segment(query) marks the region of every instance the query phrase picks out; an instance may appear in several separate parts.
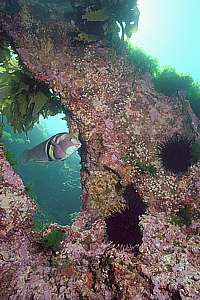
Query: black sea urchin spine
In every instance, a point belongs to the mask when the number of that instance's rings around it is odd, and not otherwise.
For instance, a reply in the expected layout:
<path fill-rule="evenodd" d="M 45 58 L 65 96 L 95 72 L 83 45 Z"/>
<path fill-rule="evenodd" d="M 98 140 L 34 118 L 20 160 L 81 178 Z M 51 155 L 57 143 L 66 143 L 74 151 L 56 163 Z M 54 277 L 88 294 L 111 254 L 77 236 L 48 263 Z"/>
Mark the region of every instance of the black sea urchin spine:
<path fill-rule="evenodd" d="M 174 136 L 166 140 L 158 145 L 159 157 L 164 168 L 169 171 L 173 173 L 178 175 L 178 174 L 186 172 L 192 164 L 192 144 L 193 140 L 190 138 L 182 136 L 176 135 L 174 135 Z"/>
<path fill-rule="evenodd" d="M 124 211 L 113 214 L 106 219 L 107 231 L 108 238 L 116 247 L 121 248 L 132 248 L 134 253 L 138 254 L 139 250 L 138 249 L 142 242 L 142 233 L 141 229 L 139 225 L 139 216 L 145 213 L 146 208 L 146 204 L 144 203 L 139 195 L 135 189 L 133 185 L 129 185 L 126 189 L 123 196 L 127 203 L 127 207 Z"/>

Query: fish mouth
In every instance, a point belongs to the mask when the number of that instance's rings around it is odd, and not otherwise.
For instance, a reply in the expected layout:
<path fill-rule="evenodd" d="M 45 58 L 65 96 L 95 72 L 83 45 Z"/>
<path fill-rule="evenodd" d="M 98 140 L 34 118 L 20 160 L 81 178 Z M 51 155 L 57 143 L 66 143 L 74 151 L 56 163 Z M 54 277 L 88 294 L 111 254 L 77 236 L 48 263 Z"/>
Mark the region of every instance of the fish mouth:
<path fill-rule="evenodd" d="M 74 145 L 77 147 L 78 148 L 82 145 L 79 143 Z"/>

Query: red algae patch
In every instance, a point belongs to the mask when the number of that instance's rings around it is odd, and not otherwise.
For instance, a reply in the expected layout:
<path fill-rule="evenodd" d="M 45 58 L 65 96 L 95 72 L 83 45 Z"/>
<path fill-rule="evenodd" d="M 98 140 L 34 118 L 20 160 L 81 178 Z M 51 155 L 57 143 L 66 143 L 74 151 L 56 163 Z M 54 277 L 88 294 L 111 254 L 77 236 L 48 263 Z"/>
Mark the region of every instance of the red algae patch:
<path fill-rule="evenodd" d="M 199 136 L 196 125 L 199 121 L 192 122 L 194 115 L 178 97 L 170 98 L 156 93 L 148 75 L 139 78 L 132 67 L 127 63 L 126 55 L 119 55 L 112 49 L 100 47 L 94 44 L 76 49 L 69 43 L 69 23 L 54 20 L 45 25 L 35 21 L 28 6 L 24 4 L 21 13 L 12 17 L 1 13 L 1 27 L 13 41 L 24 64 L 35 77 L 50 84 L 52 88 L 62 96 L 63 103 L 73 115 L 72 130 L 80 135 L 85 146 L 84 159 L 82 163 L 82 191 L 83 209 L 72 225 L 63 228 L 65 234 L 59 249 L 56 253 L 42 251 L 38 246 L 42 234 L 33 235 L 31 225 L 33 206 L 32 202 L 24 196 L 20 181 L 10 170 L 5 175 L 7 163 L 1 153 L 1 163 L 5 177 L 1 183 L 1 197 L 9 189 L 7 200 L 3 199 L 3 207 L 0 212 L 4 216 L 3 231 L 4 236 L 3 253 L 3 272 L 4 298 L 45 299 L 91 299 L 106 300 L 117 299 L 130 300 L 163 299 L 168 300 L 178 298 L 185 300 L 200 298 L 199 289 L 200 276 L 198 267 L 199 242 L 198 229 L 199 225 L 196 217 L 192 218 L 190 223 L 180 226 L 172 222 L 172 218 L 183 207 L 189 207 L 190 213 L 198 211 L 200 206 L 200 190 L 199 185 L 200 167 L 199 163 L 189 166 L 186 173 L 177 176 L 166 171 L 158 157 L 159 153 L 157 146 L 171 136 L 178 133 L 182 136 L 190 136 L 196 140 Z M 116 248 L 122 235 L 119 228 L 115 238 L 109 240 L 106 221 L 115 214 L 126 212 L 126 199 L 129 195 L 134 204 L 131 213 L 127 209 L 127 217 L 131 220 L 130 240 L 139 243 L 139 255 L 134 256 L 130 248 Z M 15 206 L 10 205 L 10 198 L 14 199 Z M 135 185 L 130 191 L 125 189 L 130 185 Z M 153 175 L 149 170 L 149 165 L 154 168 Z"/>

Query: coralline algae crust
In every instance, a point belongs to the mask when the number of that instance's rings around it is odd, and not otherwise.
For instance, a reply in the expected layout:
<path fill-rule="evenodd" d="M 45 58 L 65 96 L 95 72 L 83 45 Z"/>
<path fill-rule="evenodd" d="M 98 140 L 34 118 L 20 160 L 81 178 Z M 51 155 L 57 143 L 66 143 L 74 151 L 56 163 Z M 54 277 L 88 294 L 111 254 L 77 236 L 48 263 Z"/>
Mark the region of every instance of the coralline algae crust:
<path fill-rule="evenodd" d="M 100 300 L 119 299 L 141 300 L 152 299 L 175 299 L 173 295 L 186 300 L 200 298 L 199 289 L 198 248 L 199 242 L 197 217 L 193 218 L 190 225 L 177 226 L 171 222 L 171 216 L 175 214 L 180 207 L 187 207 L 190 212 L 196 212 L 199 208 L 200 191 L 199 184 L 200 169 L 198 164 L 191 166 L 186 174 L 178 177 L 166 171 L 159 160 L 156 145 L 175 133 L 191 135 L 195 133 L 193 123 L 185 120 L 187 116 L 182 114 L 183 104 L 176 98 L 172 99 L 156 93 L 147 75 L 140 79 L 123 56 L 119 56 L 113 50 L 90 45 L 78 50 L 70 46 L 67 27 L 64 22 L 54 20 L 47 25 L 35 22 L 27 6 L 25 10 L 12 18 L 1 13 L 0 17 L 1 33 L 6 33 L 11 38 L 24 65 L 39 80 L 48 82 L 53 89 L 61 95 L 63 104 L 73 113 L 72 131 L 79 133 L 86 145 L 87 152 L 82 173 L 82 191 L 83 209 L 71 227 L 61 228 L 66 233 L 60 248 L 56 253 L 42 249 L 40 243 L 43 233 L 33 233 L 32 228 L 32 216 L 36 206 L 27 196 L 22 182 L 6 161 L 2 147 L 0 152 L 1 250 L 0 258 L 2 262 L 1 283 L 1 299 L 96 299 Z M 146 214 L 141 217 L 140 224 L 144 236 L 139 255 L 134 256 L 130 248 L 118 249 L 107 239 L 105 217 L 125 206 L 123 191 L 132 182 L 148 208 Z M 156 170 L 154 176 L 148 172 L 140 172 L 135 163 L 138 160 L 144 164 L 153 166 Z M 60 228 L 57 224 L 50 228 Z"/>

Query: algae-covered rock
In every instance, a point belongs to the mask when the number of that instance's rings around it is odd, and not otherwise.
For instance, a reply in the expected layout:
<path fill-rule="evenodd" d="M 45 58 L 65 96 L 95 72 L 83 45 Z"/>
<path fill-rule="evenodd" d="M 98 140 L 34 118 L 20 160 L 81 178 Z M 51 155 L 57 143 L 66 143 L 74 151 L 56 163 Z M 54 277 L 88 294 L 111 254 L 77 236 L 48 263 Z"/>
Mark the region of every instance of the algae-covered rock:
<path fill-rule="evenodd" d="M 39 22 L 32 14 L 31 8 L 27 4 L 28 15 L 25 10 L 11 18 L 6 13 L 0 13 L 0 21 L 1 27 L 13 41 L 25 66 L 37 80 L 48 83 L 53 89 L 61 95 L 62 102 L 71 113 L 73 120 L 71 129 L 78 133 L 84 144 L 81 173 L 83 209 L 70 227 L 62 227 L 65 237 L 60 248 L 61 233 L 50 233 L 44 239 L 46 244 L 55 249 L 52 257 L 52 251 L 45 251 L 41 246 L 41 233 L 32 232 L 32 219 L 34 204 L 27 196 L 22 182 L 7 162 L 2 150 L 0 156 L 1 179 L 0 184 L 1 191 L 0 198 L 3 204 L 0 212 L 2 219 L 1 227 L 3 238 L 2 249 L 3 264 L 2 281 L 4 286 L 3 299 L 16 297 L 20 298 L 51 299 L 96 299 L 100 300 L 119 299 L 170 299 L 176 296 L 186 299 L 198 299 L 200 274 L 197 265 L 199 257 L 198 215 L 189 215 L 198 211 L 200 198 L 199 163 L 195 155 L 195 163 L 189 164 L 186 171 L 180 174 L 173 173 L 166 169 L 160 158 L 159 145 L 163 144 L 177 134 L 198 142 L 199 134 L 199 121 L 194 119 L 189 106 L 184 99 L 177 95 L 172 98 L 157 93 L 148 75 L 142 76 L 128 61 L 126 51 L 120 54 L 107 48 L 100 43 L 75 46 L 71 42 L 71 32 L 74 27 L 71 21 L 61 21 Z M 124 211 L 123 193 L 129 183 L 145 203 L 147 210 L 143 216 L 137 216 L 137 225 L 142 231 L 142 241 L 136 257 L 131 249 L 118 249 L 108 234 L 108 224 L 105 220 L 116 213 Z M 184 224 L 180 226 L 171 223 L 171 217 L 176 216 Z M 87 7 L 88 1 L 76 1 L 78 7 Z M 42 105 L 30 106 L 35 115 Z M 89 9 L 87 14 L 81 10 L 80 14 L 92 18 Z M 17 111 L 17 105 L 12 105 L 12 111 Z M 132 162 L 123 159 L 126 154 Z M 100 7 L 94 7 L 90 11 L 97 11 Z M 25 106 L 21 106 L 22 111 L 25 112 Z"/>

